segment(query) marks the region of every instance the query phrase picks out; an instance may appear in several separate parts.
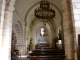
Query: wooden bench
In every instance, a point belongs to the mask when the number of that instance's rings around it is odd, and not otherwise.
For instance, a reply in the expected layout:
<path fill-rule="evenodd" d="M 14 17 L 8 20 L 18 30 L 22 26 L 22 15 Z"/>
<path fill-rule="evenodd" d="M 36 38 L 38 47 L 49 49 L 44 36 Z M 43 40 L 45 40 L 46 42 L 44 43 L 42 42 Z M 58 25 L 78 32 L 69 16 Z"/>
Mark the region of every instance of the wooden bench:
<path fill-rule="evenodd" d="M 62 56 L 27 56 L 27 59 L 32 60 L 40 60 L 38 59 L 47 60 L 64 60 L 65 56 L 64 55 Z"/>
<path fill-rule="evenodd" d="M 51 53 L 47 52 L 49 53 L 46 53 L 42 52 L 44 53 L 41 52 L 37 53 L 35 52 L 28 55 L 33 56 L 37 56 L 35 55 L 40 56 L 47 56 L 54 55 L 52 56 L 57 55 L 64 55 L 64 53 Z"/>
<path fill-rule="evenodd" d="M 60 49 L 56 49 L 45 47 L 47 48 L 42 48 L 44 47 L 40 48 L 37 48 L 32 51 L 32 54 L 31 52 L 27 58 L 30 60 L 64 60 L 65 56 L 65 54 L 64 50 Z"/>
<path fill-rule="evenodd" d="M 38 52 L 42 53 L 40 52 L 45 53 L 54 53 L 54 54 L 58 53 L 61 54 L 59 53 L 64 54 L 65 54 L 64 50 L 56 49 L 36 49 L 31 52 L 36 53 L 40 53 Z"/>

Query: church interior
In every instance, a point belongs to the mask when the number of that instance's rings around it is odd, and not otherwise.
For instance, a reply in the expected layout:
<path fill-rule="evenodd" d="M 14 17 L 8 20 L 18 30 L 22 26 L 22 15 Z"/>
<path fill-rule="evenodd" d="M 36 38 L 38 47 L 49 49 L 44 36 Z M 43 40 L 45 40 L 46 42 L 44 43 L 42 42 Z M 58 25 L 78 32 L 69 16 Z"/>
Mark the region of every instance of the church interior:
<path fill-rule="evenodd" d="M 0 0 L 0 60 L 80 60 L 80 0 Z"/>

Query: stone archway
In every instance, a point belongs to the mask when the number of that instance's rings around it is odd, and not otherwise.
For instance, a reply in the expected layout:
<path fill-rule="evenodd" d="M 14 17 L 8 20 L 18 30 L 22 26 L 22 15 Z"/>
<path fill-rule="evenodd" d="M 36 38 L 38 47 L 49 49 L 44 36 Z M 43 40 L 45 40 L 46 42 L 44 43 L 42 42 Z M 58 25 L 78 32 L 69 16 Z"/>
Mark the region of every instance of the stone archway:
<path fill-rule="evenodd" d="M 28 11 L 28 12 L 26 13 L 24 21 L 25 20 L 25 24 L 27 24 L 25 25 L 25 31 L 27 36 L 27 30 L 31 30 L 29 29 L 31 23 L 35 19 L 35 16 L 33 16 L 34 14 L 33 12 L 35 8 L 38 7 L 39 4 L 39 2 L 33 5 Z M 62 21 L 61 20 L 62 20 L 62 14 L 61 14 L 61 11 L 54 4 L 51 3 L 51 6 L 53 6 L 56 11 L 56 14 L 59 14 L 57 15 L 59 19 L 56 20 L 56 19 L 53 19 L 52 22 L 53 22 L 53 20 L 55 20 L 55 21 L 61 21 L 60 23 L 62 25 Z M 28 38 L 29 41 L 31 39 L 26 36 L 26 38 Z M 55 29 L 58 30 L 56 29 L 57 27 L 55 27 Z M 52 25 L 55 26 L 55 24 Z M 32 17 L 34 17 L 33 19 Z M 53 35 L 52 37 L 54 37 Z M 59 25 L 56 25 L 59 26 Z M 53 29 L 53 28 L 50 28 Z M 30 16 L 30 15 L 32 15 Z M 30 17 L 31 17 L 31 18 Z M 49 23 L 50 24 L 50 23 Z M 58 24 L 58 23 L 57 23 Z M 53 30 L 54 31 L 54 30 Z M 29 33 L 29 32 L 28 32 Z M 52 39 L 53 39 L 53 38 Z"/>
<path fill-rule="evenodd" d="M 33 32 L 33 34 L 35 38 L 34 39 L 36 43 L 34 44 L 36 44 L 40 43 L 38 42 L 41 41 L 41 28 L 43 27 L 43 23 L 41 22 L 37 23 L 34 27 Z M 46 23 L 45 29 L 46 27 L 47 36 L 45 36 L 45 40 L 49 45 L 50 47 L 51 40 L 52 36 L 51 38 L 51 33 L 50 26 Z M 34 31 L 34 29 L 35 29 L 35 30 Z"/>
<path fill-rule="evenodd" d="M 20 54 L 23 55 L 24 54 L 23 49 L 23 38 L 21 29 L 16 23 L 13 27 L 13 31 L 16 36 L 16 43 L 15 48 L 18 49 Z"/>

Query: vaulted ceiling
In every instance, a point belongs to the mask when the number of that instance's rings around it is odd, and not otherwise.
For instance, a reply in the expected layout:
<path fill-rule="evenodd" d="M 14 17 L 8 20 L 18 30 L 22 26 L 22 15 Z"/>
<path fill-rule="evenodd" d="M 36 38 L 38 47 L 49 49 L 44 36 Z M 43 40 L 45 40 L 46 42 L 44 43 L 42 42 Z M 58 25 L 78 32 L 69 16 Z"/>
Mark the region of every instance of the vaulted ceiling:
<path fill-rule="evenodd" d="M 18 16 L 20 20 L 25 21 L 23 20 L 27 20 L 29 26 L 31 22 L 35 17 L 34 14 L 35 7 L 36 9 L 39 5 L 39 2 L 42 0 L 16 0 L 15 7 L 14 5 L 15 9 L 15 12 L 17 16 Z M 51 5 L 55 11 L 56 13 L 56 15 L 54 19 L 52 20 L 54 20 L 54 24 L 56 27 L 60 25 L 61 23 L 60 24 L 61 20 L 61 15 L 62 7 L 62 3 L 61 5 L 62 0 L 48 0 L 51 4 Z"/>
<path fill-rule="evenodd" d="M 33 6 L 34 5 L 41 1 L 42 0 L 16 0 L 15 6 L 16 10 L 15 8 L 16 13 L 21 17 L 22 20 L 26 19 L 25 18 L 25 16 L 28 12 Z M 62 5 L 61 4 L 62 0 L 47 0 L 54 5 L 61 11 L 62 9 Z"/>

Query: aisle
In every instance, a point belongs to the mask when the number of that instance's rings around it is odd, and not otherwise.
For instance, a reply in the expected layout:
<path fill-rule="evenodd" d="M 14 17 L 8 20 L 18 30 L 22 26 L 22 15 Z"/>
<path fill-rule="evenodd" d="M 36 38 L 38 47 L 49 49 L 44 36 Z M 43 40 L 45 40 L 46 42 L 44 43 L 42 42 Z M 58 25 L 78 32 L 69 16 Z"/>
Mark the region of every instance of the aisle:
<path fill-rule="evenodd" d="M 27 56 L 20 56 L 22 57 L 19 56 L 17 57 L 12 57 L 14 58 L 10 60 L 27 60 Z"/>
<path fill-rule="evenodd" d="M 27 58 L 25 57 L 21 57 L 21 58 L 16 59 L 18 60 L 27 60 Z"/>

